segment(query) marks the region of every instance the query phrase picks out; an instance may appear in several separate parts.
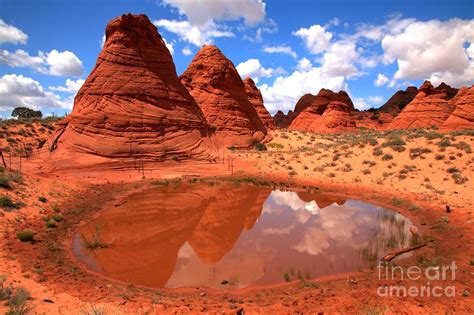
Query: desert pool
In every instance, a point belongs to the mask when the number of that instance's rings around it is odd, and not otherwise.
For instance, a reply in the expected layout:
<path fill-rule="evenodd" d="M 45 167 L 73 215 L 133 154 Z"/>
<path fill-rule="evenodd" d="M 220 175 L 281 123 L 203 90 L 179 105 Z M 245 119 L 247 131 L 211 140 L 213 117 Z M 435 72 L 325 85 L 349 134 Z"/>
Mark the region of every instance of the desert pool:
<path fill-rule="evenodd" d="M 252 186 L 223 183 L 211 184 L 174 184 L 155 188 L 129 196 L 124 203 L 104 209 L 97 217 L 79 228 L 73 239 L 73 252 L 89 269 L 101 273 L 110 278 L 137 285 L 172 288 L 194 286 L 236 289 L 254 285 L 267 285 L 294 280 L 354 271 L 375 266 L 381 257 L 398 248 L 409 247 L 414 227 L 410 220 L 397 213 L 363 201 L 347 199 L 333 195 L 274 190 Z M 85 244 L 85 240 L 90 243 L 96 237 L 98 242 L 110 246 L 91 250 Z"/>

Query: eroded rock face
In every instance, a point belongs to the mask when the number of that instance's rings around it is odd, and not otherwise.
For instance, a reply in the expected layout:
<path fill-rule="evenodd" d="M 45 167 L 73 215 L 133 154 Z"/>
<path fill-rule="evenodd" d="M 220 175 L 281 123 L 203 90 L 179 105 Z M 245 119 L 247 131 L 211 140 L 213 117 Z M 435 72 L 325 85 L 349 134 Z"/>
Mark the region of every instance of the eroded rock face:
<path fill-rule="evenodd" d="M 418 92 L 418 88 L 410 86 L 405 90 L 400 90 L 395 93 L 385 104 L 380 107 L 378 111 L 386 113 L 398 114 L 402 109 L 414 99 Z"/>
<path fill-rule="evenodd" d="M 145 15 L 126 14 L 111 20 L 106 29 L 106 41 L 94 68 L 75 98 L 73 111 L 62 123 L 56 133 L 57 155 L 69 156 L 74 153 L 86 153 L 90 155 L 110 158 L 125 157 L 140 157 L 160 160 L 175 156 L 182 158 L 200 158 L 207 157 L 209 152 L 204 140 L 209 135 L 209 129 L 202 111 L 187 90 L 179 81 L 171 55 L 156 28 Z"/>
<path fill-rule="evenodd" d="M 441 126 L 450 115 L 454 109 L 451 99 L 453 94 L 456 90 L 444 84 L 442 84 L 435 89 L 429 81 L 425 81 L 419 89 L 416 96 L 400 113 L 388 126 L 387 129 L 398 129 L 421 128 L 425 128 L 433 126 Z"/>
<path fill-rule="evenodd" d="M 353 104 L 347 93 L 343 91 L 336 93 L 328 89 L 321 89 L 317 95 L 310 94 L 306 94 L 301 97 L 296 104 L 294 111 L 290 110 L 281 123 L 281 128 L 290 128 L 290 126 L 300 113 L 307 109 L 307 108 L 312 107 L 312 112 L 318 113 L 321 115 L 326 109 L 328 105 L 331 101 L 337 101 L 345 103 L 353 107 Z M 307 117 L 306 115 L 303 117 Z M 298 125 L 299 123 L 295 124 Z"/>
<path fill-rule="evenodd" d="M 453 112 L 451 114 L 443 124 L 441 130 L 455 130 L 470 129 L 474 129 L 474 85 L 470 87 L 464 87 L 460 89 L 458 93 L 454 96 L 452 100 L 454 108 Z"/>
<path fill-rule="evenodd" d="M 247 97 L 244 84 L 232 62 L 224 56 L 222 52 L 215 46 L 204 46 L 196 55 L 187 69 L 180 77 L 181 81 L 194 98 L 204 114 L 207 121 L 214 129 L 218 138 L 224 145 L 240 147 L 248 147 L 257 142 L 264 141 L 267 131 L 256 110 Z"/>
<path fill-rule="evenodd" d="M 255 84 L 255 83 L 249 76 L 244 81 L 245 89 L 249 102 L 253 105 L 256 110 L 258 115 L 266 128 L 271 130 L 276 128 L 275 123 L 267 110 L 264 105 L 262 94 Z"/>
<path fill-rule="evenodd" d="M 284 128 L 283 125 L 286 118 L 286 115 L 280 110 L 278 110 L 276 114 L 273 117 L 273 121 L 274 119 L 275 125 L 279 128 Z"/>
<path fill-rule="evenodd" d="M 327 107 L 321 115 L 320 113 L 321 107 L 311 106 L 299 114 L 289 127 L 292 130 L 299 130 L 323 133 L 336 133 L 357 131 L 357 128 L 353 114 L 354 108 L 348 104 L 337 101 L 331 101 L 327 106 Z"/>
<path fill-rule="evenodd" d="M 307 94 L 300 99 L 298 109 L 304 109 L 296 115 L 288 129 L 328 133 L 334 133 L 352 131 L 356 131 L 356 124 L 353 116 L 354 108 L 353 104 L 346 92 L 342 91 L 335 93 L 330 90 L 323 89 L 315 96 Z"/>

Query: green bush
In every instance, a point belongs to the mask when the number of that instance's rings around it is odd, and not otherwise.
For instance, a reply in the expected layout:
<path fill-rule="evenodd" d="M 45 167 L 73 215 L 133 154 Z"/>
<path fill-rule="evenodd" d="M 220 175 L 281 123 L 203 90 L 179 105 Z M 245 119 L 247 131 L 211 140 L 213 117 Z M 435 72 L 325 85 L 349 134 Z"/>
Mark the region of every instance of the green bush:
<path fill-rule="evenodd" d="M 256 143 L 254 146 L 254 148 L 258 151 L 267 151 L 267 148 L 265 144 L 261 143 Z"/>
<path fill-rule="evenodd" d="M 6 174 L 0 174 L 0 187 L 4 188 L 9 189 L 13 186 L 11 186 L 11 181 L 10 177 Z"/>
<path fill-rule="evenodd" d="M 37 199 L 41 202 L 46 203 L 47 202 L 47 198 L 43 196 L 41 196 Z"/>
<path fill-rule="evenodd" d="M 23 231 L 18 231 L 16 235 L 18 239 L 22 242 L 30 242 L 34 241 L 34 237 L 35 233 L 33 231 L 29 230 L 25 230 Z"/>
<path fill-rule="evenodd" d="M 383 162 L 384 161 L 392 160 L 393 158 L 394 157 L 390 154 L 385 154 L 382 158 Z"/>
<path fill-rule="evenodd" d="M 7 196 L 0 196 L 0 207 L 7 210 L 10 210 L 19 208 L 19 206 L 17 203 L 13 202 L 11 198 Z"/>
<path fill-rule="evenodd" d="M 8 304 L 9 308 L 5 315 L 21 315 L 26 314 L 30 312 L 32 308 L 29 302 L 31 295 L 28 290 L 22 287 L 17 287 L 9 299 Z"/>

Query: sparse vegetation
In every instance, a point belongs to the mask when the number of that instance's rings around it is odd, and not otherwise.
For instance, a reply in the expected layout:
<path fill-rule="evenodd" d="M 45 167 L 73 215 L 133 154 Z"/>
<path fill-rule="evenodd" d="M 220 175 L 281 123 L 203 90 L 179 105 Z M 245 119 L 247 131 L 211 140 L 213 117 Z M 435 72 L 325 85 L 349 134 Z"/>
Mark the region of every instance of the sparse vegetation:
<path fill-rule="evenodd" d="M 22 287 L 18 287 L 14 289 L 14 290 L 8 301 L 8 310 L 5 315 L 21 315 L 28 314 L 32 309 L 32 308 L 29 302 L 31 295 L 28 290 Z"/>
<path fill-rule="evenodd" d="M 29 230 L 24 230 L 22 231 L 18 231 L 16 235 L 18 239 L 22 242 L 32 242 L 34 241 L 34 237 L 35 233 L 33 231 Z"/>
<path fill-rule="evenodd" d="M 82 236 L 82 241 L 83 247 L 90 250 L 94 250 L 102 248 L 107 248 L 111 246 L 111 242 L 107 242 L 102 239 L 101 232 L 101 226 L 97 225 L 96 225 L 92 234 L 91 238 L 87 238 L 83 233 Z"/>
<path fill-rule="evenodd" d="M 255 150 L 260 151 L 267 151 L 267 148 L 265 144 L 261 143 L 256 143 L 254 146 Z"/>

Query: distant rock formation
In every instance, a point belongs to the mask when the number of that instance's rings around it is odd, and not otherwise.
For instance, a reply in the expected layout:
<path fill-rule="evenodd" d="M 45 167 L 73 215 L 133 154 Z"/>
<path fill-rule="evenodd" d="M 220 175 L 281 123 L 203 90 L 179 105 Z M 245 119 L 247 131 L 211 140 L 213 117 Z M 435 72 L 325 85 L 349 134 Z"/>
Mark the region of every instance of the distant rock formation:
<path fill-rule="evenodd" d="M 245 90 L 247 95 L 250 103 L 253 105 L 256 110 L 258 115 L 266 128 L 271 130 L 276 128 L 275 122 L 273 120 L 271 116 L 267 110 L 264 105 L 262 94 L 255 84 L 255 83 L 249 76 L 244 80 Z"/>
<path fill-rule="evenodd" d="M 446 120 L 441 127 L 442 130 L 455 130 L 470 129 L 474 129 L 474 84 L 470 87 L 464 87 L 460 89 L 458 93 L 454 96 L 452 100 L 454 109 L 450 116 Z"/>
<path fill-rule="evenodd" d="M 320 133 L 336 133 L 357 131 L 357 127 L 353 115 L 354 108 L 347 104 L 339 101 L 331 101 L 322 113 L 320 113 L 321 107 L 310 107 L 299 114 L 289 127 L 290 130 L 298 130 L 315 132 Z"/>
<path fill-rule="evenodd" d="M 180 77 L 181 81 L 188 90 L 202 110 L 207 121 L 214 129 L 218 138 L 224 145 L 240 147 L 248 147 L 257 142 L 263 141 L 267 135 L 267 131 L 256 110 L 247 97 L 244 84 L 239 75 L 234 65 L 216 46 L 205 45 L 196 55 L 187 69 Z"/>
<path fill-rule="evenodd" d="M 353 116 L 354 106 L 351 100 L 346 92 L 342 91 L 335 93 L 330 90 L 323 89 L 315 96 L 308 94 L 302 97 L 295 107 L 295 113 L 297 108 L 302 111 L 298 113 L 288 128 L 294 130 L 299 130 L 326 133 L 333 133 L 355 131 L 357 127 Z"/>
<path fill-rule="evenodd" d="M 349 104 L 353 105 L 348 95 L 345 91 L 341 91 L 337 93 L 335 93 L 328 89 L 321 89 L 317 95 L 314 95 L 309 93 L 302 96 L 295 105 L 294 110 L 290 110 L 286 115 L 279 111 L 274 118 L 276 125 L 280 128 L 289 128 L 292 123 L 298 115 L 309 107 L 314 107 L 312 112 L 317 112 L 322 113 L 331 101 L 338 101 Z M 319 109 L 314 108 L 318 107 Z"/>
<path fill-rule="evenodd" d="M 387 102 L 378 109 L 379 112 L 390 113 L 396 115 L 408 104 L 414 99 L 418 92 L 417 88 L 413 86 L 409 86 L 406 90 L 400 90 L 395 93 Z"/>
<path fill-rule="evenodd" d="M 443 83 L 435 89 L 429 81 L 425 81 L 419 89 L 415 98 L 408 104 L 404 108 L 387 127 L 387 129 L 398 129 L 421 128 L 425 128 L 433 126 L 441 126 L 454 110 L 454 106 L 452 103 L 451 99 L 456 93 L 458 89 L 454 89 Z"/>
<path fill-rule="evenodd" d="M 196 102 L 178 79 L 172 57 L 156 28 L 145 15 L 126 14 L 111 20 L 106 29 L 106 40 L 95 66 L 76 96 L 72 113 L 62 122 L 56 132 L 52 149 L 56 149 L 56 155 L 75 160 L 69 156 L 74 153 L 85 153 L 91 156 L 110 158 L 131 157 L 149 158 L 155 160 L 167 159 L 171 157 L 184 158 L 207 158 L 208 152 L 204 139 L 210 131 L 203 114 Z M 74 163 L 82 163 L 78 158 Z"/>
<path fill-rule="evenodd" d="M 279 128 L 286 128 L 284 127 L 283 127 L 284 121 L 285 123 L 286 115 L 280 110 L 278 110 L 276 114 L 273 117 L 273 121 L 274 119 L 275 125 Z"/>

